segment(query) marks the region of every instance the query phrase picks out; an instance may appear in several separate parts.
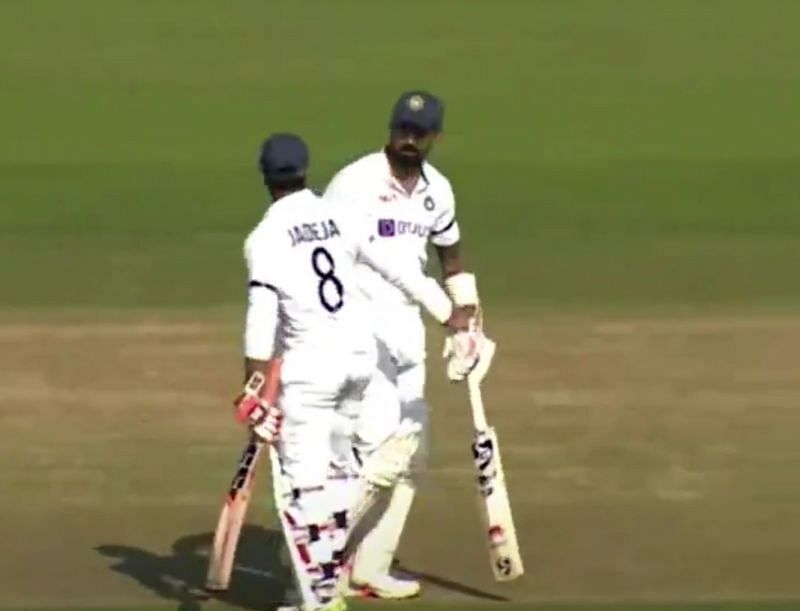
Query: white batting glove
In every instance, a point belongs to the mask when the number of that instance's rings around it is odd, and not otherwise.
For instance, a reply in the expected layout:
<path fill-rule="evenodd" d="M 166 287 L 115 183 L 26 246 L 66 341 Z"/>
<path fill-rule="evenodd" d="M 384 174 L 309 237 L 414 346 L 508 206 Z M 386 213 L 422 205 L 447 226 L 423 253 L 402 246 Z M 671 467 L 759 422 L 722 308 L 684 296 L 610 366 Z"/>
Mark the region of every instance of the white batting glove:
<path fill-rule="evenodd" d="M 443 358 L 447 360 L 446 370 L 448 379 L 453 382 L 463 381 L 476 365 L 480 355 L 480 346 L 484 338 L 480 331 L 471 330 L 469 331 L 461 331 L 449 336 L 445 340 L 443 352 Z"/>
<path fill-rule="evenodd" d="M 484 336 L 481 344 L 479 357 L 472 369 L 467 376 L 467 380 L 471 383 L 480 384 L 487 374 L 495 354 L 497 345 L 494 341 Z"/>
<path fill-rule="evenodd" d="M 474 381 L 480 382 L 487 374 L 496 350 L 496 343 L 484 335 L 482 330 L 478 329 L 458 332 L 446 338 L 442 357 L 447 360 L 446 370 L 448 379 L 452 382 L 460 382 L 468 377 Z"/>

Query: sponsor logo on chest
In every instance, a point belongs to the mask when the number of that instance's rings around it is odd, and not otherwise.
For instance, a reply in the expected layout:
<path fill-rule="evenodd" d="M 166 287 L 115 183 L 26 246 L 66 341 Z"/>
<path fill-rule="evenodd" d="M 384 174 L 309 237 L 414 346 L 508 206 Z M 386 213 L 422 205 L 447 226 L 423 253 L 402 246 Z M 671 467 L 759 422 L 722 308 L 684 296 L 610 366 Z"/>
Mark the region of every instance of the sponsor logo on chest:
<path fill-rule="evenodd" d="M 431 221 L 430 214 L 435 208 L 435 202 L 429 194 L 422 197 L 403 196 L 393 191 L 379 195 L 380 201 L 387 205 L 381 208 L 380 216 L 377 220 L 377 235 L 384 238 L 399 236 L 410 236 L 425 239 L 431 234 Z"/>
<path fill-rule="evenodd" d="M 377 222 L 377 232 L 380 237 L 391 237 L 408 235 L 409 236 L 416 236 L 420 238 L 427 238 L 430 232 L 430 226 L 418 222 L 389 218 L 380 218 Z"/>

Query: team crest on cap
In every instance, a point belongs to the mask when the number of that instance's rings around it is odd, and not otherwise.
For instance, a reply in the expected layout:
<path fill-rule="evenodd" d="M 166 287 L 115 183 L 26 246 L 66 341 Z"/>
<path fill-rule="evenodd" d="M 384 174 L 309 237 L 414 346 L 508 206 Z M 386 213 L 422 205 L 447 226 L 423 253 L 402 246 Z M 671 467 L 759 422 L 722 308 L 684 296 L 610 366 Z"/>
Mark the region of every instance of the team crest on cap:
<path fill-rule="evenodd" d="M 422 96 L 418 95 L 412 95 L 408 100 L 407 104 L 410 110 L 415 111 L 420 111 L 424 106 L 424 100 Z"/>

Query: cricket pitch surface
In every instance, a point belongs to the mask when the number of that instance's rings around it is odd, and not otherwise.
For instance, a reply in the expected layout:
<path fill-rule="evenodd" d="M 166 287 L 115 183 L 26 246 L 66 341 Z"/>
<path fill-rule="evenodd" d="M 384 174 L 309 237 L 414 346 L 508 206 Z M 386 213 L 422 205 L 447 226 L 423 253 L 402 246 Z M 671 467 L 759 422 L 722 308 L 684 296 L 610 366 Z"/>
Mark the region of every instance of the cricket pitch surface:
<path fill-rule="evenodd" d="M 498 355 L 484 391 L 490 422 L 497 427 L 527 571 L 526 577 L 507 585 L 493 583 L 482 538 L 470 459 L 470 417 L 463 389 L 446 384 L 438 358 L 439 331 L 431 331 L 429 395 L 433 410 L 432 468 L 413 511 L 399 555 L 400 566 L 419 575 L 426 587 L 422 600 L 410 604 L 362 603 L 355 608 L 428 609 L 720 609 L 800 609 L 800 511 L 800 375 L 800 317 L 785 315 L 705 315 L 669 317 L 531 316 L 490 318 L 488 331 L 499 343 Z M 0 609 L 267 609 L 282 596 L 289 578 L 272 512 L 266 465 L 261 470 L 241 546 L 233 586 L 223 600 L 198 600 L 190 592 L 203 581 L 212 527 L 245 437 L 229 413 L 240 374 L 240 331 L 236 316 L 204 317 L 169 313 L 63 321 L 35 320 L 0 322 L 0 465 L 3 556 L 0 560 Z"/>

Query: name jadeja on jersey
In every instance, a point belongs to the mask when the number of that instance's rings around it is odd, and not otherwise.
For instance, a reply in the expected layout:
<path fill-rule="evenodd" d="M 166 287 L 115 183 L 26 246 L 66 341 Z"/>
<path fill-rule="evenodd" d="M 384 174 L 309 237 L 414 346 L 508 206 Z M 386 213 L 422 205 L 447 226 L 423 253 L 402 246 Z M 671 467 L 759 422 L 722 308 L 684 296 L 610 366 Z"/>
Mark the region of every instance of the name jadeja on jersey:
<path fill-rule="evenodd" d="M 340 231 L 333 219 L 329 219 L 321 221 L 297 224 L 287 230 L 293 247 L 301 243 L 322 241 L 341 236 Z"/>

